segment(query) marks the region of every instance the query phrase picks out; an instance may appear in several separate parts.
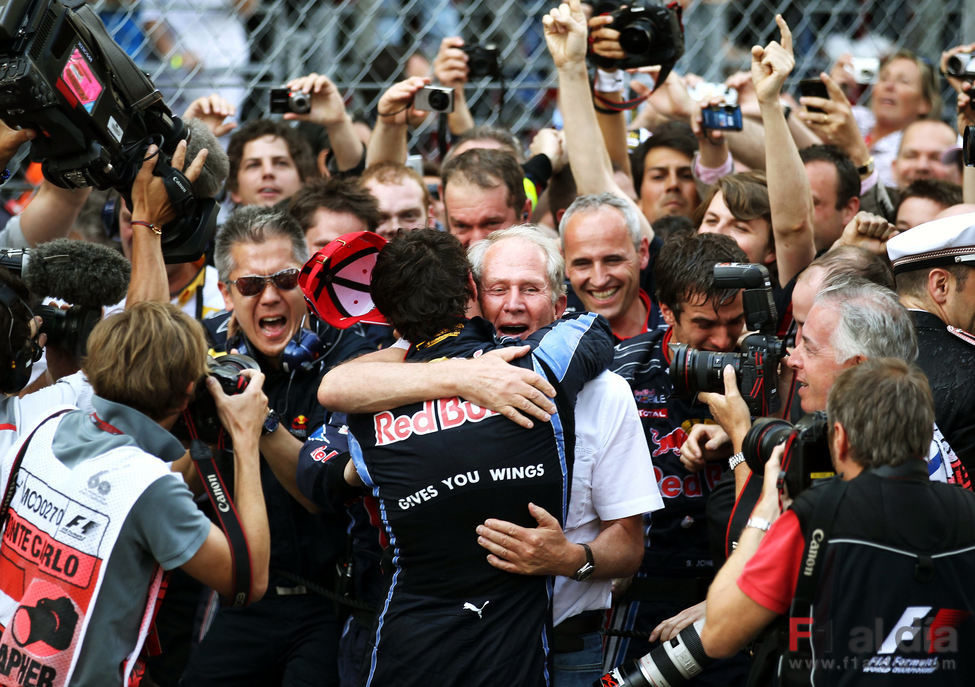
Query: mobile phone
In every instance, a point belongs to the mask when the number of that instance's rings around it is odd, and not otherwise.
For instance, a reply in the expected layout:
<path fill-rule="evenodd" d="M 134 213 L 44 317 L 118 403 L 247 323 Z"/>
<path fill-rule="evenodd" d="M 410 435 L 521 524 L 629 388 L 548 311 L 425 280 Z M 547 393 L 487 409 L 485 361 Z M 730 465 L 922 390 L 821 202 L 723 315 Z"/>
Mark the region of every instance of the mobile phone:
<path fill-rule="evenodd" d="M 801 96 L 806 97 L 817 97 L 825 99 L 829 99 L 829 94 L 825 84 L 818 78 L 804 79 L 799 82 L 799 91 Z M 807 111 L 812 112 L 825 112 L 822 108 L 811 106 L 806 106 Z"/>
<path fill-rule="evenodd" d="M 702 109 L 702 127 L 706 129 L 725 130 L 739 131 L 743 129 L 742 115 L 740 106 L 723 104 L 725 105 L 713 105 Z"/>

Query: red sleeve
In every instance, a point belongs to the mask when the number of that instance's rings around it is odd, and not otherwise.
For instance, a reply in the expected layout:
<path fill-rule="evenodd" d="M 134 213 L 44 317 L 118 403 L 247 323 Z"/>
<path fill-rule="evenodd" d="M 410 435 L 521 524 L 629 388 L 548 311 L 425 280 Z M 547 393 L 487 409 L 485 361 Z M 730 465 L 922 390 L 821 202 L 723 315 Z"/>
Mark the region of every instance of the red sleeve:
<path fill-rule="evenodd" d="M 763 607 L 777 614 L 783 614 L 788 611 L 793 598 L 805 542 L 801 533 L 798 518 L 790 509 L 777 519 L 766 534 L 754 555 L 750 558 L 737 582 L 738 586 L 745 595 Z"/>

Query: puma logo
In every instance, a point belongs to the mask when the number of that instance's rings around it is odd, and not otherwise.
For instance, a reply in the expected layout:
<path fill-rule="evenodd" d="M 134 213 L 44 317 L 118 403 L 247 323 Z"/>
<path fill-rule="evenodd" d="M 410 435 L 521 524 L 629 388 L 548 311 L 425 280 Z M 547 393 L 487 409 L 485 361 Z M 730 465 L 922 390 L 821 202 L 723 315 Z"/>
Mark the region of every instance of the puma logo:
<path fill-rule="evenodd" d="M 469 602 L 465 602 L 464 606 L 464 610 L 470 610 L 478 615 L 479 619 L 483 619 L 482 613 L 485 607 L 491 602 L 485 601 L 483 605 L 479 608 L 473 604 Z"/>

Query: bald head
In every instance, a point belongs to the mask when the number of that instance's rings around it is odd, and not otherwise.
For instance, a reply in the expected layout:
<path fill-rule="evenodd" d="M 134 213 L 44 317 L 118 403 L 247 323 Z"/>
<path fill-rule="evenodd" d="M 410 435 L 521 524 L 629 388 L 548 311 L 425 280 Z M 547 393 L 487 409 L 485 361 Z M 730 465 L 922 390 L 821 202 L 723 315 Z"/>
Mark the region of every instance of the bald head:
<path fill-rule="evenodd" d="M 904 187 L 918 179 L 938 179 L 960 184 L 962 179 L 957 166 L 941 162 L 942 154 L 957 145 L 957 134 L 951 126 L 939 120 L 917 120 L 904 129 L 898 154 L 892 164 L 895 179 L 899 187 Z"/>

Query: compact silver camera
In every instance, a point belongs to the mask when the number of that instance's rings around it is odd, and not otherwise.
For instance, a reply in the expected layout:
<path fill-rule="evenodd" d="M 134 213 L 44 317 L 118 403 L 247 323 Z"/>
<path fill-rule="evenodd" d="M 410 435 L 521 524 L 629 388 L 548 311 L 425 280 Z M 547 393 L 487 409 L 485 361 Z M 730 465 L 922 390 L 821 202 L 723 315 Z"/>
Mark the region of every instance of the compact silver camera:
<path fill-rule="evenodd" d="M 447 87 L 433 86 L 427 86 L 416 93 L 414 100 L 414 109 L 447 113 L 453 112 L 454 108 L 454 97 L 453 90 Z"/>

